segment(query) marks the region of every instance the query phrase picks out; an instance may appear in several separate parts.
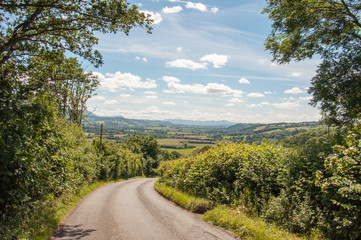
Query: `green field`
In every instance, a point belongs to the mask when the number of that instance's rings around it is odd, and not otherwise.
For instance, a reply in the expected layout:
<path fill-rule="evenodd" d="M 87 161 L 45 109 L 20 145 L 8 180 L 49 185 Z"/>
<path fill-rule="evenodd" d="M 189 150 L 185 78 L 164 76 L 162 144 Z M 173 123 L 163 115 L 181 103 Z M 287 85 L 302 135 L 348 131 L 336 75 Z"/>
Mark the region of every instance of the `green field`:
<path fill-rule="evenodd" d="M 163 148 L 161 149 L 166 150 L 170 152 L 176 151 L 176 152 L 187 155 L 191 153 L 194 149 L 194 148 L 181 149 L 169 148 Z"/>

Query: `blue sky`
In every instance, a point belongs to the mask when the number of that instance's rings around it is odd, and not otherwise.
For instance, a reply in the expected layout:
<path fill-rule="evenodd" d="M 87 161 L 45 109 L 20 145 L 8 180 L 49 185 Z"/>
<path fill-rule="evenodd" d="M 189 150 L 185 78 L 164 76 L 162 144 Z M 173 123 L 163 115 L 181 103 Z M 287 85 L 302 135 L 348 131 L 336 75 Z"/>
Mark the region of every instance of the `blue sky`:
<path fill-rule="evenodd" d="M 314 59 L 281 66 L 271 62 L 272 56 L 264 47 L 264 42 L 271 30 L 271 23 L 266 15 L 260 13 L 265 5 L 265 0 L 226 0 L 222 1 L 210 0 L 183 1 L 175 0 L 145 0 L 129 2 L 139 6 L 139 10 L 152 14 L 154 21 L 152 34 L 147 34 L 143 28 L 134 28 L 127 37 L 123 33 L 99 35 L 99 43 L 96 48 L 103 54 L 104 65 L 96 69 L 88 65 L 86 70 L 98 75 L 101 85 L 97 91 L 97 95 L 88 101 L 88 109 L 101 116 L 122 116 L 127 118 L 160 120 L 167 119 L 208 120 L 226 120 L 234 122 L 255 123 L 290 122 L 312 121 L 320 119 L 319 110 L 308 104 L 311 96 L 306 92 L 320 59 Z"/>

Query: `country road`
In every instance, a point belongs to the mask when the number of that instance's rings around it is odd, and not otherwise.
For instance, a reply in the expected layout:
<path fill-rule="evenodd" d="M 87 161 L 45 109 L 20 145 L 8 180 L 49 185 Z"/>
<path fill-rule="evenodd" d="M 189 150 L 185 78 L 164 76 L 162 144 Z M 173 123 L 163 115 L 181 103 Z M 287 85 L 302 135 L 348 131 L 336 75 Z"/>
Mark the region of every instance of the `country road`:
<path fill-rule="evenodd" d="M 94 191 L 81 201 L 64 222 L 53 236 L 53 240 L 64 239 L 80 239 L 107 240 L 111 239 L 128 240 L 181 240 L 185 239 L 194 240 L 210 240 L 215 239 L 228 240 L 234 240 L 235 237 L 222 230 L 202 221 L 198 215 L 190 213 L 180 208 L 169 202 L 159 195 L 153 188 L 156 179 L 146 179 L 142 178 L 119 182 L 106 185 Z"/>

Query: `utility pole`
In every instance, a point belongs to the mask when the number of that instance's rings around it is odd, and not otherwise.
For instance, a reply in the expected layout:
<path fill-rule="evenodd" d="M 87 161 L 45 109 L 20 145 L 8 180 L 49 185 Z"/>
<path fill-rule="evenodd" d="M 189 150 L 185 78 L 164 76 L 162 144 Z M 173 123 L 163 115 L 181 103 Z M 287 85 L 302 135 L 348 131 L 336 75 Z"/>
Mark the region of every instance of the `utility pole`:
<path fill-rule="evenodd" d="M 103 124 L 101 124 L 100 137 L 100 149 L 102 145 L 103 128 Z"/>

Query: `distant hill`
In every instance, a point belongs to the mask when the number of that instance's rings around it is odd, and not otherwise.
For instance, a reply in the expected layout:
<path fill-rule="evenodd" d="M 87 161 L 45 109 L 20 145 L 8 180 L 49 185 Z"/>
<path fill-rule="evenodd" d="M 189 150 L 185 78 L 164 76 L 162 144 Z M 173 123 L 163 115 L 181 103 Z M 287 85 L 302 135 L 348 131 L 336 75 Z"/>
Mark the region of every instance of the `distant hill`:
<path fill-rule="evenodd" d="M 169 126 L 170 127 L 175 126 L 173 127 L 182 126 L 193 126 L 209 128 L 226 128 L 235 124 L 236 123 L 225 121 L 196 121 L 176 119 L 166 120 L 151 120 L 129 119 L 125 118 L 121 116 L 98 116 L 90 112 L 86 112 L 87 117 L 83 120 L 85 124 L 103 124 L 107 126 L 119 127 L 132 128 L 157 127 L 165 127 Z"/>
<path fill-rule="evenodd" d="M 94 124 L 98 125 L 103 124 L 106 126 L 118 127 L 129 128 L 136 128 L 153 127 L 165 127 L 173 124 L 168 122 L 155 120 L 144 120 L 128 119 L 121 116 L 98 116 L 92 113 L 88 112 L 86 113 L 87 117 L 84 120 L 84 124 Z"/>
<path fill-rule="evenodd" d="M 248 123 L 249 124 L 242 123 L 236 124 L 231 126 L 227 128 L 227 130 L 232 131 L 237 131 L 241 132 L 245 134 L 249 134 L 268 133 L 278 131 L 287 131 L 302 130 L 306 130 L 320 126 L 320 122 L 312 121 L 314 122 L 310 122 L 288 123 L 276 123 L 266 124 L 254 123 L 256 124 Z"/>
<path fill-rule="evenodd" d="M 84 124 L 91 124 L 98 125 L 103 124 L 110 127 L 118 127 L 134 129 L 140 129 L 152 127 L 196 127 L 203 128 L 218 129 L 224 131 L 236 131 L 240 133 L 248 134 L 255 133 L 265 133 L 279 130 L 286 131 L 292 131 L 296 129 L 300 130 L 313 128 L 319 126 L 319 122 L 310 122 L 288 123 L 273 123 L 269 124 L 255 123 L 235 123 L 227 121 L 197 121 L 176 119 L 160 120 L 151 120 L 129 119 L 125 118 L 121 116 L 98 116 L 95 114 L 88 112 L 86 112 L 87 117 L 83 120 Z"/>
<path fill-rule="evenodd" d="M 172 119 L 171 119 L 164 120 L 173 124 L 179 125 L 196 126 L 206 127 L 217 128 L 226 128 L 236 124 L 237 123 L 226 121 L 196 121 L 190 120 Z"/>

